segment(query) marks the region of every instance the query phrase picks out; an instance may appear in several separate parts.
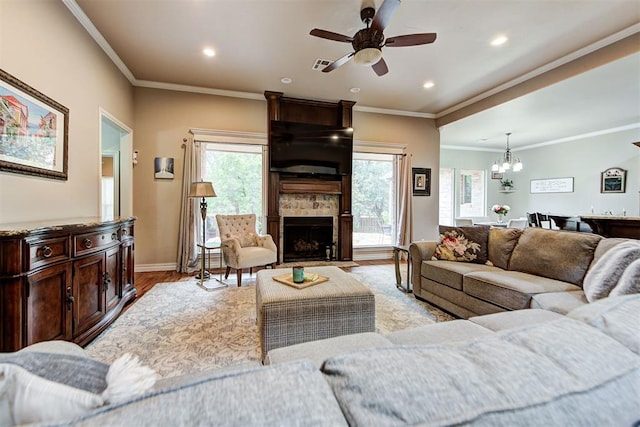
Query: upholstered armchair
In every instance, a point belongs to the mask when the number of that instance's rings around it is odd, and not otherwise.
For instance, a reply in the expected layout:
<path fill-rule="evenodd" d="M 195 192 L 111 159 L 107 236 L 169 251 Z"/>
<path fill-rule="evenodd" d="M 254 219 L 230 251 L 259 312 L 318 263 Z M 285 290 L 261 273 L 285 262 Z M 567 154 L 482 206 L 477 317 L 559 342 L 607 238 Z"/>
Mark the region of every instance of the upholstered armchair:
<path fill-rule="evenodd" d="M 271 235 L 257 235 L 256 230 L 256 214 L 244 214 L 242 215 L 216 215 L 216 220 L 218 225 L 221 242 L 221 248 L 226 267 L 225 280 L 229 275 L 231 268 L 236 269 L 238 286 L 241 286 L 242 274 L 242 269 L 249 268 L 251 275 L 253 267 L 270 265 L 273 269 L 277 260 L 277 249 Z"/>

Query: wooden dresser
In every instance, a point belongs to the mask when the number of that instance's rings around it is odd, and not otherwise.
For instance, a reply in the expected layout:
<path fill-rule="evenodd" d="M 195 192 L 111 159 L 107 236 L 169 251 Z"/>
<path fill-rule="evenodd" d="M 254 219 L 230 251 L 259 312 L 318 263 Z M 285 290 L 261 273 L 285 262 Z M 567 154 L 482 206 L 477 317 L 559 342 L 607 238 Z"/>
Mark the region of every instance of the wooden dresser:
<path fill-rule="evenodd" d="M 98 218 L 86 218 L 52 221 L 45 223 L 0 224 L 0 352 L 15 351 L 34 343 L 49 340 L 68 340 L 84 346 L 106 328 L 121 312 L 125 304 L 137 296 L 134 284 L 134 217 L 105 220 Z"/>

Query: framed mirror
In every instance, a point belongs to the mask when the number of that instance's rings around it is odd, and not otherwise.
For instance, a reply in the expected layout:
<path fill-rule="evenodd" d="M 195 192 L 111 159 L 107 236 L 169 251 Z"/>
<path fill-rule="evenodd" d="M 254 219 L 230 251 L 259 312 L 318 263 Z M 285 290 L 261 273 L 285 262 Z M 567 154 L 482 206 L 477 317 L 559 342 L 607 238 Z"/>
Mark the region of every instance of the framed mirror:
<path fill-rule="evenodd" d="M 626 189 L 626 170 L 619 168 L 610 168 L 601 173 L 601 193 L 625 193 Z"/>

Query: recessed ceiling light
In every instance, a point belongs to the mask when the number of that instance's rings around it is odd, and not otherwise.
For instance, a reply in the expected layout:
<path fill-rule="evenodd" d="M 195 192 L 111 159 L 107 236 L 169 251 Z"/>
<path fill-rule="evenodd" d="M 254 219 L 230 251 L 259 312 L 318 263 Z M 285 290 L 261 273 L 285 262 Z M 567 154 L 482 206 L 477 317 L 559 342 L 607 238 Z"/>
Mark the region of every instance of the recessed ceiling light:
<path fill-rule="evenodd" d="M 288 84 L 292 83 L 292 79 L 288 77 L 284 77 L 280 79 L 283 84 Z"/>
<path fill-rule="evenodd" d="M 349 89 L 351 93 L 356 93 L 360 92 L 361 89 L 357 87 L 354 87 Z"/>
<path fill-rule="evenodd" d="M 433 87 L 435 86 L 433 85 L 435 85 L 433 81 L 429 81 L 425 82 L 423 86 L 425 89 L 429 89 Z"/>
<path fill-rule="evenodd" d="M 209 48 L 205 48 L 204 50 L 203 48 L 203 54 L 209 57 L 211 57 L 215 56 L 215 51 L 213 49 Z"/>
<path fill-rule="evenodd" d="M 491 41 L 491 45 L 494 46 L 499 46 L 507 42 L 508 40 L 509 39 L 505 36 L 502 35 L 495 38 Z"/>

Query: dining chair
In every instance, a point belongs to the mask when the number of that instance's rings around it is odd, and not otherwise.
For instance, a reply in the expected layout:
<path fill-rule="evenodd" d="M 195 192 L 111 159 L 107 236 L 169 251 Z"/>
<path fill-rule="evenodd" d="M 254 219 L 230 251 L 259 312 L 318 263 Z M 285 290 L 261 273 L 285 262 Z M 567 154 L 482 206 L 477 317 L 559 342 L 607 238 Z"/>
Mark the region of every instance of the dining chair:
<path fill-rule="evenodd" d="M 507 228 L 513 228 L 524 229 L 527 227 L 528 223 L 528 219 L 526 218 L 518 218 L 514 219 L 509 219 L 507 224 Z"/>
<path fill-rule="evenodd" d="M 535 213 L 526 213 L 529 227 L 540 227 L 540 225 L 537 218 L 537 214 Z"/>
<path fill-rule="evenodd" d="M 455 218 L 455 225 L 458 226 L 472 226 L 473 224 L 473 220 L 470 218 Z"/>

